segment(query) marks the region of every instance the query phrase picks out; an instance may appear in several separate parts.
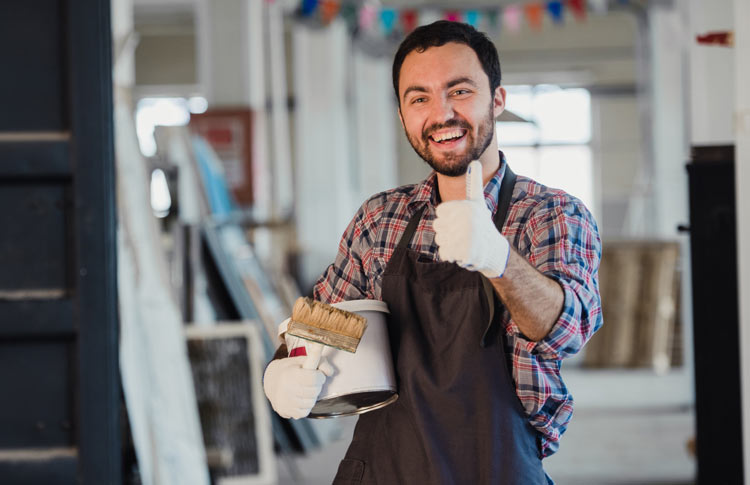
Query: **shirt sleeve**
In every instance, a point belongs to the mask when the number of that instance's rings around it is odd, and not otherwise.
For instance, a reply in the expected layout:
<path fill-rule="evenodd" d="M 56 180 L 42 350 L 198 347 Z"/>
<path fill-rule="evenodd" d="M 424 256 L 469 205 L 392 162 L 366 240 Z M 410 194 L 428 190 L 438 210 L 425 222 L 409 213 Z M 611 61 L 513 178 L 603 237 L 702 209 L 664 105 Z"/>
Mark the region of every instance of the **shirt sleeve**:
<path fill-rule="evenodd" d="M 550 331 L 543 339 L 537 342 L 525 340 L 528 351 L 543 358 L 559 360 L 577 353 L 602 324 L 602 315 L 598 279 L 598 269 L 601 256 L 601 243 L 597 227 L 592 215 L 579 200 L 566 194 L 561 194 L 544 200 L 538 206 L 525 229 L 524 238 L 528 243 L 525 255 L 531 264 L 544 274 L 558 281 L 564 291 L 564 300 L 562 312 Z M 524 339 L 512 318 L 508 330 Z"/>
<path fill-rule="evenodd" d="M 365 269 L 365 262 L 373 244 L 375 226 L 380 210 L 373 208 L 372 199 L 363 204 L 349 224 L 341 238 L 335 260 L 324 272 L 313 288 L 313 299 L 332 304 L 342 301 L 373 298 L 373 294 L 370 282 Z"/>

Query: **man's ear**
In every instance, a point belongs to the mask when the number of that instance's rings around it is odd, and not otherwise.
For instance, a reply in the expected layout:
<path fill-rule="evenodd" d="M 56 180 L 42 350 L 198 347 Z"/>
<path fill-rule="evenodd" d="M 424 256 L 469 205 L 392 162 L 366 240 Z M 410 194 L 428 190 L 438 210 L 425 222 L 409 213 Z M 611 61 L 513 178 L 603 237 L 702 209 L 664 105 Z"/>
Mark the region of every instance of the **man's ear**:
<path fill-rule="evenodd" d="M 497 119 L 505 109 L 506 90 L 502 86 L 498 86 L 495 91 L 494 95 L 493 104 L 493 110 L 494 118 Z"/>

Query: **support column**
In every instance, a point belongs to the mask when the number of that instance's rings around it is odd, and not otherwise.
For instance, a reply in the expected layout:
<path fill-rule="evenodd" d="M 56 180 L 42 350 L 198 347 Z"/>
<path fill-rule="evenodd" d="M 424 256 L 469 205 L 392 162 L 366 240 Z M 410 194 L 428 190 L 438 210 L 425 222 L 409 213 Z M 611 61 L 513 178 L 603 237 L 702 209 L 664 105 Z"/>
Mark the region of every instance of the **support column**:
<path fill-rule="evenodd" d="M 735 101 L 734 120 L 736 143 L 735 148 L 736 206 L 738 249 L 738 293 L 739 299 L 741 384 L 742 407 L 744 468 L 745 472 L 744 484 L 750 484 L 750 407 L 750 255 L 748 251 L 750 247 L 750 193 L 747 189 L 750 185 L 750 93 L 745 86 L 750 76 L 750 24 L 747 20 L 750 16 L 750 3 L 745 0 L 734 0 L 734 19 L 740 19 L 734 25 Z"/>

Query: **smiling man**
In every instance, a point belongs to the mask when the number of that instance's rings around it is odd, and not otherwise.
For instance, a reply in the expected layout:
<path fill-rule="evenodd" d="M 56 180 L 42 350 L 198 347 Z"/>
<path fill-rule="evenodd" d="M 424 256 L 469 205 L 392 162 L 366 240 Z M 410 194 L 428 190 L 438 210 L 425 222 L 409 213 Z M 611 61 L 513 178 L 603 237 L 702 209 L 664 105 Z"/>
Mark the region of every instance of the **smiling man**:
<path fill-rule="evenodd" d="M 542 468 L 542 459 L 555 452 L 572 414 L 573 401 L 560 376 L 561 360 L 577 352 L 602 323 L 597 274 L 601 250 L 595 220 L 578 199 L 513 173 L 497 145 L 494 120 L 506 107 L 498 54 L 490 39 L 466 24 L 440 21 L 417 29 L 404 40 L 394 58 L 393 81 L 401 123 L 412 148 L 435 170 L 425 181 L 376 194 L 364 203 L 344 233 L 335 262 L 327 269 L 313 290 L 315 298 L 328 303 L 365 298 L 384 300 L 390 308 L 389 328 L 400 396 L 394 404 L 360 416 L 351 444 L 334 480 L 334 484 L 553 484 Z M 301 418 L 308 414 L 330 369 L 302 370 L 303 356 L 274 360 L 266 370 L 264 386 L 275 410 L 284 417 Z"/>

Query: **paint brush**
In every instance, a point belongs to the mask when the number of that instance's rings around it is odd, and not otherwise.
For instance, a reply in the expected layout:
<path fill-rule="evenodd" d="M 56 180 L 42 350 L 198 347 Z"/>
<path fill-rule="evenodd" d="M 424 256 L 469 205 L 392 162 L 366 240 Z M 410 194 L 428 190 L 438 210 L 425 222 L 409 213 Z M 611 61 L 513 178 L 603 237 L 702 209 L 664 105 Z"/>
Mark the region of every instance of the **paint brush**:
<path fill-rule="evenodd" d="M 367 326 L 367 319 L 361 316 L 306 297 L 301 297 L 296 300 L 287 330 L 287 334 L 311 341 L 316 345 L 309 345 L 310 352 L 302 367 L 306 369 L 317 369 L 321 356 L 323 345 L 332 347 L 352 353 L 356 352 L 357 347 Z"/>

